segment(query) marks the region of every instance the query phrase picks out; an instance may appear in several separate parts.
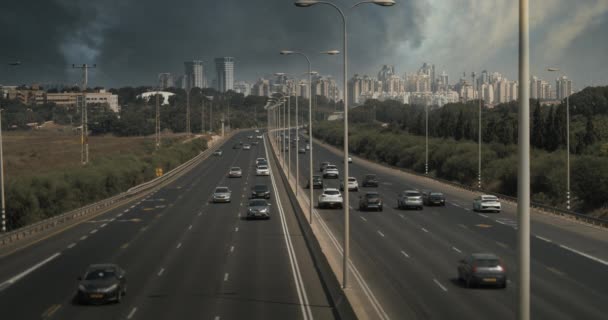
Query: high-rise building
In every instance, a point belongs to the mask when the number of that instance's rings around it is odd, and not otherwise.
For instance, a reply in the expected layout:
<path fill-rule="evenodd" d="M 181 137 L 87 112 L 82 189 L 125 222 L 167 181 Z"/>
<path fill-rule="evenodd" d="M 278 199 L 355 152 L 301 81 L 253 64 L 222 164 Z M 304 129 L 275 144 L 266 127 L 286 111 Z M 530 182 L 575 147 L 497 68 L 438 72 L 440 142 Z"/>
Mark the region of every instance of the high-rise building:
<path fill-rule="evenodd" d="M 197 87 L 198 88 L 203 88 L 207 86 L 204 82 L 204 73 L 203 62 L 199 60 L 193 60 L 184 62 L 185 72 L 185 85 L 187 90 Z"/>
<path fill-rule="evenodd" d="M 241 93 L 245 96 L 247 96 L 251 94 L 251 86 L 248 82 L 242 81 L 237 81 L 236 83 L 235 81 L 234 88 L 235 92 L 240 93 Z"/>
<path fill-rule="evenodd" d="M 218 91 L 223 92 L 234 89 L 234 57 L 221 57 L 221 58 L 215 58 L 217 87 Z"/>
<path fill-rule="evenodd" d="M 158 76 L 159 85 L 160 89 L 165 89 L 170 88 L 174 86 L 174 81 L 173 77 L 171 73 L 159 73 Z"/>
<path fill-rule="evenodd" d="M 253 86 L 251 90 L 251 95 L 258 96 L 270 96 L 271 92 L 270 87 L 270 81 L 266 79 L 260 78 Z"/>
<path fill-rule="evenodd" d="M 557 99 L 562 100 L 566 98 L 568 96 L 572 94 L 572 81 L 567 78 L 566 76 L 562 76 L 562 77 L 556 79 L 556 86 L 555 90 L 556 96 Z"/>

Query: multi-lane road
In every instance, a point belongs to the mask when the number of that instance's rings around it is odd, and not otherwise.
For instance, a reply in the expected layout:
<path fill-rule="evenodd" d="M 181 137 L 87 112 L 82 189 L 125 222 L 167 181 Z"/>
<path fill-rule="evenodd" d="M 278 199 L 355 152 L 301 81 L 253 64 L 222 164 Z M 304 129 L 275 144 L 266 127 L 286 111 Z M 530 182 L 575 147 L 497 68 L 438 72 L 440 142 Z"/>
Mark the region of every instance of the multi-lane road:
<path fill-rule="evenodd" d="M 269 158 L 264 141 L 250 150 L 231 149 L 239 141 L 248 142 L 246 136 L 254 132 L 242 132 L 225 142 L 223 156 L 209 158 L 183 177 L 136 202 L 100 215 L 93 219 L 24 249 L 0 258 L 0 313 L 3 319 L 288 319 L 333 319 L 335 311 L 303 237 L 292 207 L 283 191 L 285 187 L 275 173 L 269 177 L 255 177 L 255 158 Z M 128 292 L 121 303 L 101 306 L 84 306 L 74 303 L 78 277 L 90 263 L 116 263 L 127 271 Z M 256 184 L 265 184 L 271 188 L 272 217 L 266 221 L 248 221 L 244 219 L 251 187 Z M 232 203 L 214 204 L 209 201 L 215 186 L 228 186 L 232 191 Z M 243 178 L 227 178 L 231 166 L 243 168 Z M 275 170 L 275 163 L 270 159 L 271 169 Z"/>
<path fill-rule="evenodd" d="M 379 188 L 360 188 L 360 192 L 352 192 L 350 197 L 351 217 L 351 258 L 383 310 L 391 319 L 515 319 L 517 307 L 517 256 L 516 245 L 517 227 L 514 204 L 503 203 L 503 213 L 478 213 L 471 211 L 473 193 L 445 185 L 355 158 L 349 172 L 360 181 L 366 173 L 376 173 L 380 180 Z M 608 232 L 554 217 L 535 216 L 532 223 L 531 256 L 531 310 L 533 319 L 604 319 L 608 313 L 608 249 Z M 510 278 L 507 289 L 467 288 L 458 281 L 456 268 L 459 260 L 473 252 L 493 252 L 503 259 Z M 421 211 L 396 209 L 398 193 L 408 189 L 428 189 L 443 192 L 447 199 L 446 207 L 426 207 Z M 314 172 L 319 175 L 320 162 L 327 161 L 336 164 L 342 173 L 342 155 L 336 149 L 314 143 Z M 342 241 L 344 229 L 343 210 L 316 210 L 335 237 Z M 384 212 L 361 212 L 358 208 L 358 196 L 368 191 L 379 191 L 384 201 Z M 308 175 L 308 155 L 292 152 L 291 168 L 295 173 L 295 157 L 300 156 L 300 184 L 305 187 Z M 339 187 L 339 180 L 324 179 L 326 187 Z M 314 201 L 315 205 L 321 191 L 317 188 Z"/>

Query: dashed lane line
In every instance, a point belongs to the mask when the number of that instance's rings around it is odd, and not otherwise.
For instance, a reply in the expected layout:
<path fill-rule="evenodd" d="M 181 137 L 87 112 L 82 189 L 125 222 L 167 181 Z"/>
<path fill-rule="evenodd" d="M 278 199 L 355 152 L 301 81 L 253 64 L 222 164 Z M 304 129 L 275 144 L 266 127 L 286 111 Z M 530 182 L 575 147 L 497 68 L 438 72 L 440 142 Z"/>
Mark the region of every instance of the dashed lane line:
<path fill-rule="evenodd" d="M 445 293 L 446 291 L 447 293 L 448 289 L 440 283 L 437 279 L 433 279 L 433 282 L 435 282 L 435 284 L 441 288 Z"/>

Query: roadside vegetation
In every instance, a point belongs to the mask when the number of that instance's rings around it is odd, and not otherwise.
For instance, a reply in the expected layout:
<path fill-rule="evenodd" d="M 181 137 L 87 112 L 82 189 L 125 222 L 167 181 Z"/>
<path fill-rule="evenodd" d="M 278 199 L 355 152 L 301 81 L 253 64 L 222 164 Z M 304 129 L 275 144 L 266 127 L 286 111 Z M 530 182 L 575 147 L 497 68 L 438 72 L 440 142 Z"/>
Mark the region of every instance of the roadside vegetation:
<path fill-rule="evenodd" d="M 608 203 L 608 112 L 608 87 L 586 88 L 570 97 L 571 115 L 571 130 L 570 134 L 572 206 L 574 210 L 599 216 L 606 215 Z M 425 169 L 425 110 L 421 107 L 405 105 L 395 101 L 384 101 L 368 100 L 366 104 L 351 110 L 349 135 L 351 152 L 374 161 L 423 173 Z M 431 175 L 470 186 L 477 186 L 478 164 L 478 101 L 465 104 L 449 104 L 441 108 L 430 108 L 429 113 L 429 170 Z M 566 208 L 566 150 L 565 103 L 554 106 L 542 106 L 536 101 L 531 101 L 531 143 L 533 147 L 531 158 L 531 188 L 533 201 L 561 208 Z M 517 196 L 517 103 L 510 103 L 482 109 L 482 185 L 483 189 L 511 196 Z M 321 121 L 313 132 L 315 136 L 335 146 L 343 146 L 343 122 Z"/>

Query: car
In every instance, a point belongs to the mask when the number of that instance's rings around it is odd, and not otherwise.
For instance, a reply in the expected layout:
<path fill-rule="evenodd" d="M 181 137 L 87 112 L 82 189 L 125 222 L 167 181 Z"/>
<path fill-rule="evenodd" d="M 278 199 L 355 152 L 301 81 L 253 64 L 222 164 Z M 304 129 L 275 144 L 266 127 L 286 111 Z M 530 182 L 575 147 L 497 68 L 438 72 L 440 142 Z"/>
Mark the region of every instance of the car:
<path fill-rule="evenodd" d="M 491 253 L 473 253 L 464 259 L 460 260 L 457 270 L 458 270 L 458 279 L 464 282 L 466 287 L 472 287 L 480 285 L 493 285 L 502 288 L 507 288 L 507 274 L 504 265 L 499 257 Z"/>
<path fill-rule="evenodd" d="M 227 187 L 216 187 L 212 196 L 212 201 L 213 203 L 226 202 L 231 202 L 231 190 Z"/>
<path fill-rule="evenodd" d="M 352 157 L 350 154 L 348 157 L 348 163 L 352 163 L 353 162 Z"/>
<path fill-rule="evenodd" d="M 322 162 L 320 166 L 320 170 L 318 171 L 323 172 L 326 166 L 331 164 L 328 162 Z"/>
<path fill-rule="evenodd" d="M 398 199 L 397 207 L 400 209 L 415 208 L 419 210 L 423 210 L 422 194 L 417 190 L 407 190 L 402 192 Z"/>
<path fill-rule="evenodd" d="M 365 194 L 360 196 L 359 201 L 359 208 L 361 211 L 373 209 L 380 211 L 383 211 L 383 203 L 381 198 L 378 192 L 366 192 Z"/>
<path fill-rule="evenodd" d="M 262 136 L 261 134 L 257 136 L 257 139 L 261 139 L 259 140 L 263 139 L 263 134 Z"/>
<path fill-rule="evenodd" d="M 260 143 L 256 140 L 255 140 L 251 142 L 251 145 L 254 146 L 255 145 L 256 146 Z"/>
<path fill-rule="evenodd" d="M 127 292 L 127 280 L 125 271 L 115 264 L 93 264 L 88 266 L 84 274 L 78 277 L 78 287 L 76 297 L 77 302 L 83 304 L 87 303 L 92 304 L 98 304 L 110 302 L 115 302 L 120 303 L 123 297 Z"/>
<path fill-rule="evenodd" d="M 316 189 L 322 189 L 324 186 L 324 184 L 321 176 L 317 175 L 314 175 L 312 180 L 313 182 L 313 188 Z M 306 187 L 306 188 L 310 188 L 310 181 L 308 181 Z"/>
<path fill-rule="evenodd" d="M 259 184 L 251 188 L 251 194 L 250 198 L 253 199 L 270 199 L 270 190 L 268 186 Z"/>
<path fill-rule="evenodd" d="M 254 135 L 250 135 L 246 138 L 251 139 L 255 138 L 252 136 Z"/>
<path fill-rule="evenodd" d="M 422 193 L 423 200 L 423 204 L 429 206 L 445 206 L 445 198 L 443 194 L 444 193 L 427 191 Z"/>
<path fill-rule="evenodd" d="M 218 149 L 214 151 L 213 154 L 215 156 L 221 156 L 223 155 L 223 151 L 220 149 Z"/>
<path fill-rule="evenodd" d="M 242 171 L 240 167 L 233 167 L 229 169 L 228 177 L 233 178 L 241 178 L 242 176 Z"/>
<path fill-rule="evenodd" d="M 306 149 L 304 148 L 299 148 L 298 153 L 302 154 L 306 153 Z"/>
<path fill-rule="evenodd" d="M 359 190 L 358 182 L 355 177 L 349 177 L 347 183 L 349 192 L 350 191 L 355 191 L 355 192 Z M 340 186 L 340 190 L 343 191 L 344 189 L 344 183 L 345 182 L 341 181 Z"/>
<path fill-rule="evenodd" d="M 501 209 L 501 204 L 499 200 L 496 196 L 492 195 L 480 195 L 474 199 L 473 204 L 473 211 L 488 211 L 500 213 Z"/>
<path fill-rule="evenodd" d="M 363 179 L 362 182 L 362 187 L 378 187 L 379 183 L 377 176 L 374 174 L 366 174 Z"/>
<path fill-rule="evenodd" d="M 243 142 L 241 141 L 238 142 L 239 145 L 243 145 Z"/>
<path fill-rule="evenodd" d="M 323 178 L 339 178 L 339 172 L 336 166 L 334 165 L 327 165 L 323 171 Z"/>
<path fill-rule="evenodd" d="M 264 199 L 251 199 L 249 203 L 246 215 L 246 219 L 270 219 L 270 208 L 271 204 Z"/>
<path fill-rule="evenodd" d="M 335 188 L 327 188 L 323 190 L 323 192 L 318 198 L 318 207 L 322 209 L 325 208 L 332 208 L 336 207 L 342 209 L 343 207 L 343 199 L 341 194 L 339 190 Z"/>
<path fill-rule="evenodd" d="M 305 148 L 306 150 L 310 150 L 310 145 L 308 144 L 306 144 Z"/>
<path fill-rule="evenodd" d="M 259 129 L 254 129 L 256 130 L 253 132 L 258 133 L 261 131 Z"/>
<path fill-rule="evenodd" d="M 256 175 L 259 176 L 268 176 L 270 175 L 270 171 L 268 165 L 264 164 L 261 164 L 256 167 Z"/>
<path fill-rule="evenodd" d="M 233 144 L 233 149 L 240 149 L 241 148 L 241 144 L 235 144 L 234 146 Z"/>
<path fill-rule="evenodd" d="M 243 144 L 242 149 L 245 150 L 249 150 L 251 149 L 251 145 L 249 144 Z"/>
<path fill-rule="evenodd" d="M 267 160 L 264 158 L 257 158 L 256 161 L 256 166 L 262 164 L 267 164 Z"/>

